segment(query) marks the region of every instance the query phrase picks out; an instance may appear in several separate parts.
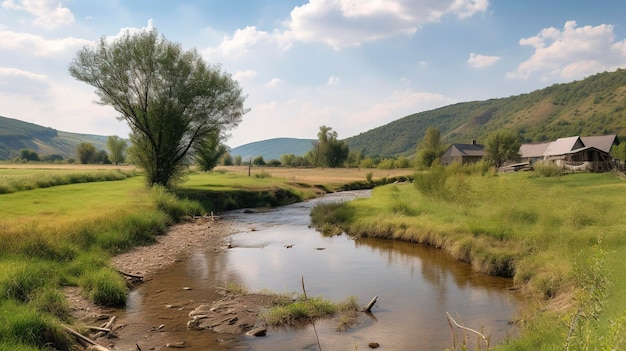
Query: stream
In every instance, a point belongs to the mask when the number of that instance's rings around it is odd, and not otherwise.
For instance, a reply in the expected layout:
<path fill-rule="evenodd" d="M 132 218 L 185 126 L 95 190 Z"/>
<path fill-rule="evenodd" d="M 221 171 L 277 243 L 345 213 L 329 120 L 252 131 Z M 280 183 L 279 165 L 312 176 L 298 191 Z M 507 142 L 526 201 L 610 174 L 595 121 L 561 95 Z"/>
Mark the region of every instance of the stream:
<path fill-rule="evenodd" d="M 465 326 L 481 331 L 490 338 L 491 346 L 517 334 L 517 330 L 511 322 L 521 301 L 514 292 L 508 291 L 513 281 L 474 272 L 469 264 L 457 261 L 441 250 L 410 243 L 371 239 L 353 239 L 346 235 L 326 237 L 310 227 L 310 211 L 318 202 L 343 201 L 369 195 L 371 191 L 352 191 L 326 195 L 318 199 L 273 209 L 268 212 L 231 211 L 222 214 L 223 219 L 233 223 L 236 232 L 230 238 L 232 248 L 222 253 L 198 252 L 175 264 L 156 279 L 148 281 L 130 294 L 123 318 L 132 326 L 144 330 L 146 340 L 153 338 L 172 340 L 186 341 L 186 350 L 318 350 L 316 331 L 323 350 L 366 350 L 371 342 L 379 343 L 381 350 L 441 350 L 452 347 L 452 331 L 446 317 L 446 311 Z M 317 321 L 314 330 L 312 326 L 269 329 L 266 337 L 233 336 L 206 331 L 192 331 L 185 329 L 189 311 L 203 303 L 208 303 L 221 297 L 215 290 L 228 284 L 239 284 L 251 292 L 266 290 L 279 293 L 301 292 L 304 280 L 307 296 L 320 296 L 338 302 L 354 295 L 363 307 L 375 296 L 379 297 L 370 314 L 360 313 L 358 325 L 343 332 L 336 331 L 336 324 L 328 320 Z M 159 325 L 167 326 L 161 333 L 149 329 Z"/>

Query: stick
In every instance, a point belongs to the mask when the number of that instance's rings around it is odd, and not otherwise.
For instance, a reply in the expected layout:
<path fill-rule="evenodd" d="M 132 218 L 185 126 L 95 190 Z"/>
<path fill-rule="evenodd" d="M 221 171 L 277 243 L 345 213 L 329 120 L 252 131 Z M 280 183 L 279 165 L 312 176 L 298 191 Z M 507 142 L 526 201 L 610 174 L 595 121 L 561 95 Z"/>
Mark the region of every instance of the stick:
<path fill-rule="evenodd" d="M 487 338 L 481 333 L 475 330 L 458 324 L 451 316 L 447 311 L 446 313 L 449 321 L 450 321 L 457 327 L 464 330 L 474 333 L 481 337 L 485 343 L 486 347 L 489 348 L 489 342 Z"/>
<path fill-rule="evenodd" d="M 109 349 L 96 343 L 94 340 L 90 339 L 79 333 L 66 326 L 62 327 L 69 333 L 79 339 L 93 346 L 91 347 L 97 351 L 110 351 Z"/>
<path fill-rule="evenodd" d="M 132 278 L 139 279 L 143 280 L 143 276 L 136 275 L 127 273 L 117 270 L 121 275 L 126 276 Z"/>
<path fill-rule="evenodd" d="M 101 337 L 105 335 L 111 331 L 113 323 L 115 322 L 116 318 L 116 316 L 112 316 L 109 320 L 104 326 L 103 329 L 108 329 L 108 331 L 107 332 L 101 331 L 97 333 L 96 333 L 95 337 Z"/>
<path fill-rule="evenodd" d="M 111 331 L 111 329 L 109 329 L 102 327 L 91 326 L 87 326 L 85 327 L 91 330 L 103 332 L 108 333 L 112 332 Z"/>
<path fill-rule="evenodd" d="M 377 302 L 378 296 L 375 296 L 368 304 L 365 310 L 367 313 L 371 313 L 371 310 L 376 302 Z"/>

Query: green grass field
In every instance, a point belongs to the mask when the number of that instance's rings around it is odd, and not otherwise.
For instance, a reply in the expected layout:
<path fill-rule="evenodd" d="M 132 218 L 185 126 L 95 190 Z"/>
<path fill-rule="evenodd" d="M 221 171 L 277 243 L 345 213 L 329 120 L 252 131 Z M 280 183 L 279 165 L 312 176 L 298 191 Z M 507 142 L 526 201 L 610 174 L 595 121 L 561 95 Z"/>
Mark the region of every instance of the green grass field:
<path fill-rule="evenodd" d="M 470 175 L 460 172 L 448 176 L 444 185 L 426 195 L 415 184 L 393 185 L 376 188 L 371 198 L 357 200 L 347 204 L 315 208 L 314 222 L 324 223 L 329 231 L 328 223 L 333 223 L 350 234 L 412 241 L 440 247 L 461 260 L 471 262 L 477 271 L 512 277 L 515 283 L 536 304 L 531 304 L 520 316 L 525 337 L 500 346 L 504 350 L 563 350 L 571 333 L 569 350 L 614 350 L 624 346 L 621 335 L 611 332 L 617 322 L 623 328 L 626 314 L 626 272 L 622 267 L 626 251 L 626 182 L 610 174 L 574 174 L 550 178 L 537 177 L 533 173 Z"/>
<path fill-rule="evenodd" d="M 502 350 L 612 350 L 624 346 L 620 332 L 626 324 L 626 274 L 622 270 L 626 249 L 626 182 L 609 174 L 578 174 L 546 178 L 527 173 L 501 175 L 457 172 L 422 189 L 407 181 L 375 188 L 372 199 L 361 199 L 346 204 L 314 209 L 316 220 L 340 226 L 352 234 L 383 237 L 435 245 L 472 264 L 479 271 L 512 277 L 515 284 L 533 301 L 519 316 L 524 336 L 496 347 Z M 149 242 L 166 231 L 167 226 L 188 216 L 225 208 L 265 206 L 304 199 L 319 195 L 323 189 L 337 190 L 346 184 L 356 187 L 374 183 L 392 183 L 396 176 L 406 177 L 412 170 L 368 174 L 368 170 L 333 170 L 253 169 L 249 177 L 246 169 L 232 168 L 209 173 L 190 173 L 174 194 L 158 189 L 146 189 L 142 175 L 133 170 L 73 169 L 0 169 L 0 187 L 13 189 L 0 195 L 0 350 L 43 350 L 50 346 L 66 351 L 72 344 L 59 326 L 70 322 L 68 308 L 60 289 L 67 285 L 79 286 L 86 296 L 104 305 L 124 305 L 126 290 L 123 280 L 107 263 L 112 255 Z M 427 177 L 416 175 L 416 183 L 429 181 Z"/>

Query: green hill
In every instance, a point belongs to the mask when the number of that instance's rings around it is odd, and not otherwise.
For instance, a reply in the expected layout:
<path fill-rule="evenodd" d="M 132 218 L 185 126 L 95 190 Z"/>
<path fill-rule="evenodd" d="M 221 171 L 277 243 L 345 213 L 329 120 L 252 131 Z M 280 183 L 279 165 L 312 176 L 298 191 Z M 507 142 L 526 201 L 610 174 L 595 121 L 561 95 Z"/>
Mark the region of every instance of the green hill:
<path fill-rule="evenodd" d="M 594 75 L 583 80 L 564 84 L 558 84 L 526 94 L 491 100 L 460 103 L 429 111 L 413 114 L 345 140 L 352 151 L 360 150 L 366 155 L 385 157 L 399 155 L 412 155 L 429 127 L 439 128 L 444 143 L 469 143 L 473 138 L 481 142 L 490 133 L 501 128 L 508 128 L 519 132 L 525 142 L 538 142 L 576 135 L 587 135 L 616 134 L 622 136 L 626 136 L 626 70 L 620 69 L 614 72 L 607 72 Z"/>
<path fill-rule="evenodd" d="M 87 142 L 92 144 L 99 150 L 106 150 L 106 144 L 107 136 L 71 133 L 57 130 L 18 120 L 0 116 L 0 160 L 9 160 L 14 158 L 19 155 L 19 149 L 29 149 L 35 151 L 41 157 L 48 155 L 61 155 L 65 159 L 75 157 L 76 152 L 76 147 L 82 142 Z"/>
<path fill-rule="evenodd" d="M 312 149 L 314 140 L 310 139 L 284 138 L 273 138 L 275 139 L 270 139 L 246 144 L 232 149 L 230 153 L 232 157 L 241 156 L 243 161 L 247 161 L 261 155 L 266 162 L 273 159 L 280 160 L 280 156 L 284 154 L 293 154 L 296 156 L 302 156 Z"/>
<path fill-rule="evenodd" d="M 618 69 L 617 71 L 600 73 L 579 81 L 555 85 L 529 93 L 503 98 L 460 103 L 403 117 L 390 123 L 345 139 L 352 152 L 362 151 L 367 156 L 389 157 L 414 154 L 417 145 L 423 137 L 427 128 L 432 127 L 440 129 L 443 143 L 468 143 L 472 140 L 483 142 L 490 133 L 504 127 L 519 132 L 525 142 L 538 142 L 576 135 L 587 136 L 607 134 L 626 136 L 626 70 Z M 68 133 L 0 116 L 0 159 L 12 159 L 23 148 L 32 149 L 40 155 L 60 154 L 65 158 L 74 157 L 76 146 L 81 142 L 90 142 L 100 149 L 106 150 L 106 136 Z M 266 160 L 279 159 L 282 154 L 303 155 L 312 148 L 313 139 L 277 138 L 250 143 L 231 149 L 231 156 L 241 156 L 244 160 L 261 156 Z"/>

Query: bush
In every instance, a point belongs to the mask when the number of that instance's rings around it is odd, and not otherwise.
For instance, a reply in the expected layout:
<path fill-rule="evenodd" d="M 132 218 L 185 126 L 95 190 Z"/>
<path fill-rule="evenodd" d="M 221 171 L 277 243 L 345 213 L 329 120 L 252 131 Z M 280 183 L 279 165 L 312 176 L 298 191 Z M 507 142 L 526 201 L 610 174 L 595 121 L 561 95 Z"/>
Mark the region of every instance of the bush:
<path fill-rule="evenodd" d="M 563 169 L 559 167 L 559 166 L 552 162 L 546 161 L 538 161 L 532 166 L 537 174 L 544 177 L 550 177 L 559 176 L 563 174 Z"/>

